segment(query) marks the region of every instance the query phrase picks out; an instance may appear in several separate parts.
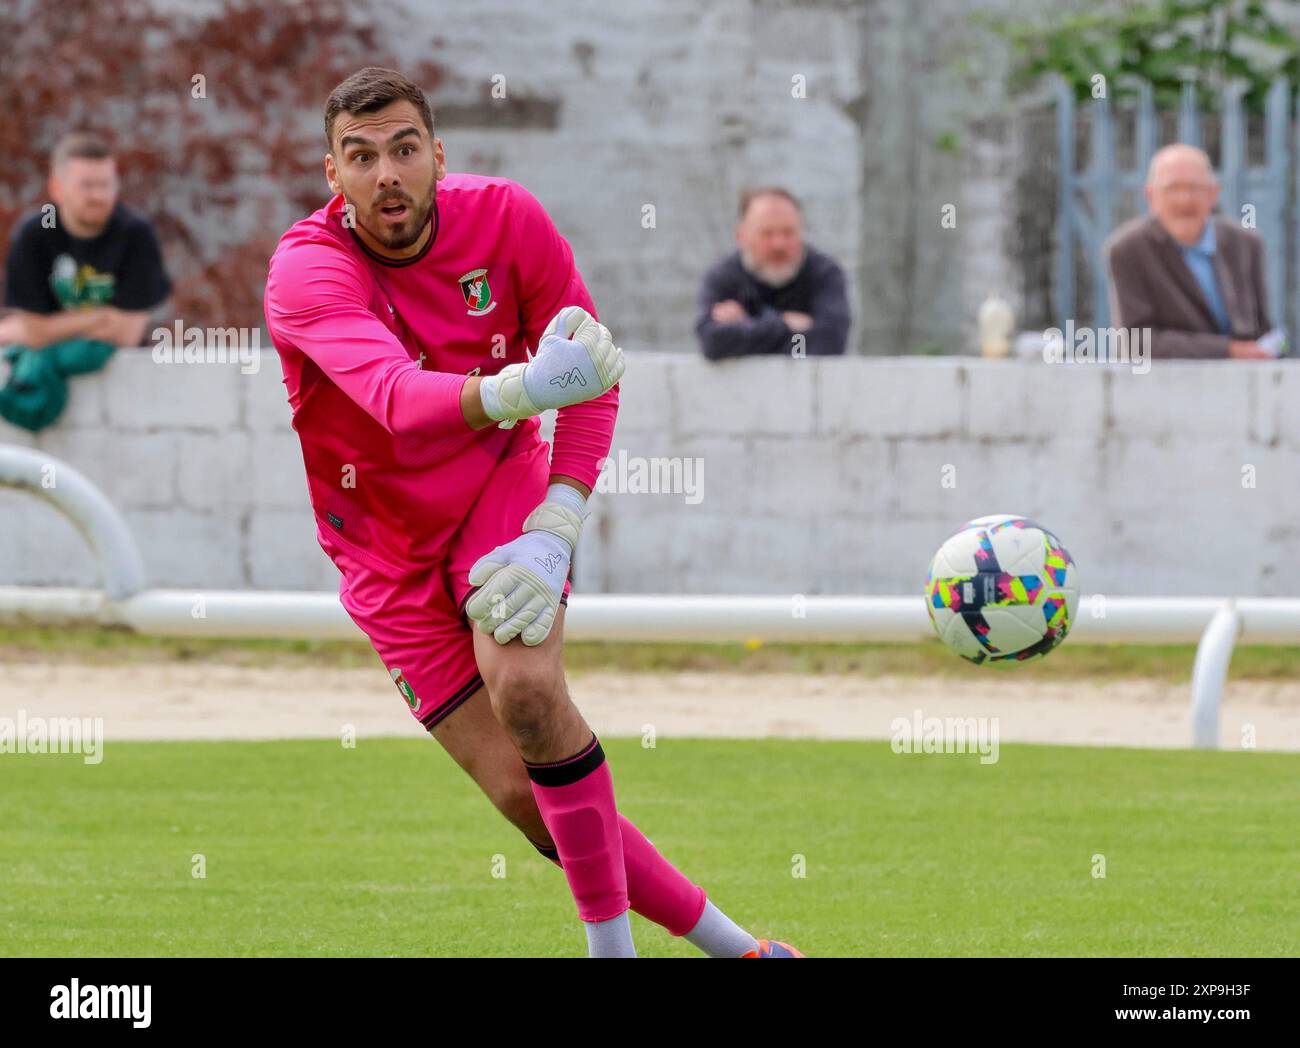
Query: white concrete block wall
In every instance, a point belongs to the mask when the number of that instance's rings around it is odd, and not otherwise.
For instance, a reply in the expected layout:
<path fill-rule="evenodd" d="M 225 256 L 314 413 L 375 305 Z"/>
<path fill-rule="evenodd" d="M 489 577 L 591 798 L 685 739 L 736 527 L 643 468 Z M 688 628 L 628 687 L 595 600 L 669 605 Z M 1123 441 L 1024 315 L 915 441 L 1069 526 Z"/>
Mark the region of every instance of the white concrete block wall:
<path fill-rule="evenodd" d="M 72 378 L 69 407 L 57 425 L 35 437 L 0 421 L 0 444 L 16 443 L 44 450 L 88 476 L 123 513 L 142 551 L 150 584 L 170 588 L 246 588 L 331 589 L 337 585 L 337 572 L 316 544 L 299 442 L 292 430 L 278 357 L 272 349 L 262 352 L 258 373 L 245 375 L 236 364 L 158 365 L 145 350 L 123 350 L 98 374 Z M 0 490 L 0 580 L 12 584 L 97 585 L 97 565 L 78 535 L 42 501 Z"/>
<path fill-rule="evenodd" d="M 1085 590 L 1109 594 L 1294 594 L 1290 565 L 1300 536 L 1300 365 L 1160 362 L 1146 376 L 1119 369 L 957 358 L 755 359 L 716 364 L 685 354 L 635 354 L 629 364 L 612 455 L 635 469 L 653 459 L 700 460 L 703 493 L 600 491 L 576 567 L 579 587 L 613 592 L 904 593 L 916 591 L 933 548 L 961 521 L 990 512 L 1022 512 L 1057 530 L 1079 563 Z M 316 544 L 299 445 L 290 428 L 278 358 L 268 352 L 254 376 L 229 365 L 162 366 L 144 352 L 120 353 L 102 373 L 73 379 L 70 411 L 56 427 L 35 438 L 0 422 L 0 442 L 36 447 L 84 472 L 121 508 L 141 547 L 151 584 L 172 588 L 335 589 L 338 574 Z M 75 530 L 40 499 L 0 490 L 0 584 L 95 585 L 97 567 Z"/>

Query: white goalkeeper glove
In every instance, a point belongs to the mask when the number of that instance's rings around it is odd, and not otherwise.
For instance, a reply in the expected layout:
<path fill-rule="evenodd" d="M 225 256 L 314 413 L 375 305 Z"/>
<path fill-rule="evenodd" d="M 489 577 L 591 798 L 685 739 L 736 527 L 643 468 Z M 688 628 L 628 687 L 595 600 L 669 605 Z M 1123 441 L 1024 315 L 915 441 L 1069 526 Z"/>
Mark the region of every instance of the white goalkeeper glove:
<path fill-rule="evenodd" d="M 519 420 L 537 415 L 548 409 L 565 407 L 593 399 L 609 391 L 619 380 L 626 368 L 622 352 L 614 343 L 609 331 L 580 306 L 569 306 L 561 310 L 542 333 L 537 352 L 527 362 L 511 364 L 480 382 L 479 392 L 485 413 L 503 428 L 510 428 Z"/>
<path fill-rule="evenodd" d="M 538 646 L 548 635 L 553 625 L 587 509 L 585 496 L 567 484 L 550 484 L 544 501 L 527 516 L 521 537 L 496 548 L 473 564 L 468 581 L 479 588 L 466 606 L 466 613 L 481 632 L 491 634 L 503 646 L 519 635 L 526 646 Z"/>

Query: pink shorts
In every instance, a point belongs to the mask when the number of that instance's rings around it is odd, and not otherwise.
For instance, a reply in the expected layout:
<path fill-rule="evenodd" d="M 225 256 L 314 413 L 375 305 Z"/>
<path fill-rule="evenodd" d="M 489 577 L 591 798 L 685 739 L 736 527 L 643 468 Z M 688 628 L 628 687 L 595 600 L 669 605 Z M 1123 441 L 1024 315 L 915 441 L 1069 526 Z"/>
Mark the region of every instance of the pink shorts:
<path fill-rule="evenodd" d="M 449 542 L 444 561 L 399 581 L 369 569 L 338 548 L 328 551 L 341 573 L 340 600 L 352 619 L 365 632 L 413 715 L 429 730 L 484 686 L 474 655 L 472 628 L 463 610 L 474 589 L 467 580 L 474 562 L 497 546 L 519 537 L 526 516 L 543 500 L 549 480 L 549 446 L 540 441 L 500 460 L 462 525 Z M 561 602 L 567 602 L 569 587 L 567 580 Z"/>

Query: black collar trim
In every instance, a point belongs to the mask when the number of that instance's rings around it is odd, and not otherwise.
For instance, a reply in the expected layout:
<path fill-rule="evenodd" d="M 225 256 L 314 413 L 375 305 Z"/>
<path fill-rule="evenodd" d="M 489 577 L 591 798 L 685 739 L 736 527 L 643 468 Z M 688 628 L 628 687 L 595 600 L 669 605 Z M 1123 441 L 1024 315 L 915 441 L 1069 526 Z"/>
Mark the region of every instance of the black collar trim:
<path fill-rule="evenodd" d="M 424 247 L 415 255 L 405 259 L 395 259 L 379 254 L 370 248 L 358 235 L 355 228 L 351 226 L 347 227 L 355 242 L 368 257 L 381 264 L 391 268 L 401 268 L 417 263 L 427 255 L 436 241 L 440 225 L 440 219 L 437 201 L 437 194 L 435 189 L 432 216 L 432 232 Z"/>

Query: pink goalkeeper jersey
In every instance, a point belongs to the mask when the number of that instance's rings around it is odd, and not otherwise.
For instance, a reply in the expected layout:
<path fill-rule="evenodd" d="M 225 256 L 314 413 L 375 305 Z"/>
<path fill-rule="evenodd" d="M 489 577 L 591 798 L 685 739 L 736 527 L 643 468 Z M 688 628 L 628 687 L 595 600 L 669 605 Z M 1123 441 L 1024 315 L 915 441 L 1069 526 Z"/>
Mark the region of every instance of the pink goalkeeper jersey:
<path fill-rule="evenodd" d="M 322 547 L 340 546 L 365 565 L 399 578 L 438 561 L 503 453 L 526 450 L 539 442 L 537 419 L 521 421 L 514 430 L 469 428 L 460 410 L 460 392 L 468 375 L 492 375 L 537 347 L 543 329 L 562 307 L 576 304 L 597 315 L 568 245 L 537 200 L 524 187 L 504 178 L 449 173 L 437 186 L 433 234 L 426 249 L 408 261 L 390 262 L 376 258 L 342 222 L 344 199 L 340 196 L 284 233 L 271 260 L 264 301 L 268 329 L 280 355 L 293 419 L 301 444 Z M 595 400 L 558 411 L 551 470 L 593 486 L 612 439 L 618 400 L 617 387 Z"/>

